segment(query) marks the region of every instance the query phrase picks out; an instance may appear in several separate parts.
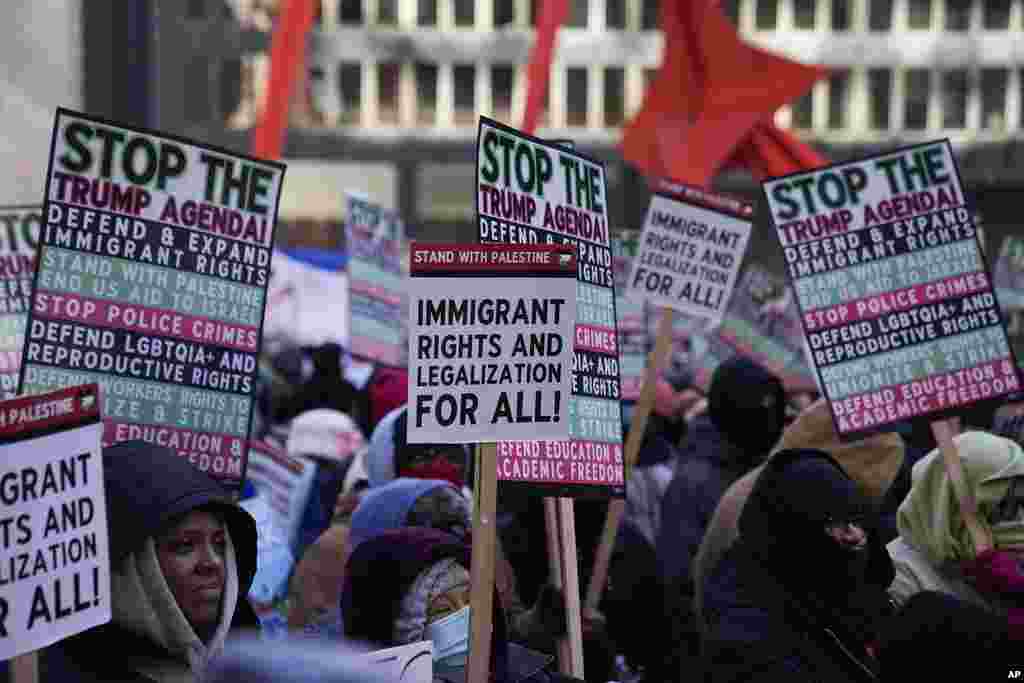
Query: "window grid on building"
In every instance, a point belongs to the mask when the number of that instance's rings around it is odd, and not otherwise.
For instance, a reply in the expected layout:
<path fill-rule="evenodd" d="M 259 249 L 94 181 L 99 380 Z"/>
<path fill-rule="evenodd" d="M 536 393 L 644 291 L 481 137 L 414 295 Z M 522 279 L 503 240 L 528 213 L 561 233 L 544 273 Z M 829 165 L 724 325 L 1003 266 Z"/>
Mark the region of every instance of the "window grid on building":
<path fill-rule="evenodd" d="M 966 137 L 1024 136 L 1024 57 L 1002 45 L 1024 32 L 1024 0 L 728 0 L 722 7 L 746 39 L 808 62 L 819 61 L 832 69 L 832 76 L 778 113 L 777 120 L 802 134 L 823 139 L 879 139 L 896 136 L 924 137 L 937 132 Z M 319 44 L 307 74 L 314 125 L 357 127 L 370 131 L 451 129 L 470 136 L 479 115 L 487 115 L 517 126 L 525 108 L 527 40 L 541 5 L 538 0 L 320 0 L 317 29 Z M 663 43 L 658 27 L 659 0 L 570 0 L 570 18 L 561 35 L 544 102 L 540 127 L 574 136 L 613 137 L 642 105 L 645 91 L 656 75 Z M 216 68 L 200 62 L 188 66 L 195 78 L 218 81 L 221 103 L 196 104 L 188 113 L 197 120 L 213 109 L 223 109 L 236 91 L 251 102 L 228 114 L 233 126 L 252 125 L 266 75 L 264 55 L 223 73 L 241 73 L 228 83 Z M 494 31 L 506 32 L 509 41 L 521 40 L 523 47 L 493 53 L 459 48 L 462 33 L 484 43 Z M 943 59 L 905 57 L 898 41 L 917 42 L 943 52 Z M 381 49 L 371 35 L 378 26 L 415 47 Z M 966 44 L 978 56 L 962 63 L 949 57 L 943 41 Z M 827 44 L 843 40 L 861 48 L 829 51 Z M 360 43 L 366 47 L 356 52 L 345 43 Z M 897 46 L 891 50 L 870 50 L 882 44 Z"/>

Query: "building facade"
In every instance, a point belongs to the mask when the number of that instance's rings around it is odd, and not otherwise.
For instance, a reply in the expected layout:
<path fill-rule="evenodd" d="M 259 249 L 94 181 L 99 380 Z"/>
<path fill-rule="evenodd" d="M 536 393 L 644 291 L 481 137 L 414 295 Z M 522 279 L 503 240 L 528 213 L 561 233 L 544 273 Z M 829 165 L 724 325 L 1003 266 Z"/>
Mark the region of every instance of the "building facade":
<path fill-rule="evenodd" d="M 334 243 L 346 188 L 360 191 L 402 211 L 417 238 L 473 240 L 473 166 L 477 115 L 484 114 L 516 126 L 525 102 L 525 67 L 531 48 L 539 0 L 317 0 L 317 22 L 308 45 L 308 69 L 294 101 L 285 157 L 289 163 L 282 217 L 293 227 L 285 239 L 310 243 Z M 836 161 L 902 144 L 947 137 L 955 143 L 966 182 L 984 216 L 990 247 L 997 247 L 1003 234 L 1024 229 L 1016 220 L 1012 199 L 1024 184 L 1024 0 L 726 0 L 725 9 L 750 41 L 799 60 L 826 65 L 833 73 L 804 98 L 779 111 L 776 118 Z M 147 47 L 153 76 L 144 106 L 146 124 L 241 149 L 248 147 L 267 81 L 269 33 L 277 17 L 275 0 L 190 0 L 150 5 L 152 40 Z M 574 139 L 581 150 L 607 161 L 613 225 L 638 227 L 648 200 L 643 179 L 622 162 L 617 147 L 623 123 L 641 106 L 646 87 L 659 65 L 662 48 L 657 0 L 571 0 L 571 18 L 560 34 L 539 136 Z M 758 199 L 757 183 L 739 173 L 718 178 L 719 188 Z M 770 264 L 777 263 L 777 248 L 762 229 L 752 248 Z"/>

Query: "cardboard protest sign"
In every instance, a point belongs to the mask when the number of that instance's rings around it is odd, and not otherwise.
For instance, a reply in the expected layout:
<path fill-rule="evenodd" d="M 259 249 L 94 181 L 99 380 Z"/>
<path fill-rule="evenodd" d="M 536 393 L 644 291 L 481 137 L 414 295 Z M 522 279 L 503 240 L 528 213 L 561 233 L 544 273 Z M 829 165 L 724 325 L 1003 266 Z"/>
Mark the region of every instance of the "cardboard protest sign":
<path fill-rule="evenodd" d="M 351 352 L 356 356 L 395 366 L 406 366 L 407 332 L 404 299 L 406 289 L 401 251 L 405 226 L 398 215 L 376 204 L 353 195 L 349 195 L 346 225 L 346 246 L 349 256 L 348 262 L 351 318 L 350 327 Z"/>
<path fill-rule="evenodd" d="M 97 382 L 101 388 L 105 444 L 141 438 L 170 448 L 230 488 L 238 488 L 244 476 L 265 300 L 284 165 L 249 158 L 158 133 L 125 127 L 58 108 L 47 176 L 43 226 L 20 380 L 20 393 L 34 394 L 69 385 Z"/>
<path fill-rule="evenodd" d="M 408 443 L 481 443 L 500 439 L 529 440 L 565 438 L 572 416 L 567 405 L 571 388 L 572 334 L 576 314 L 575 255 L 564 247 L 549 245 L 489 245 L 413 244 L 411 249 L 410 326 L 409 353 L 410 362 Z"/>
<path fill-rule="evenodd" d="M 296 550 L 303 515 L 311 492 L 318 465 L 313 461 L 288 455 L 286 451 L 262 440 L 251 440 L 249 446 L 249 455 L 247 478 L 258 492 L 266 498 L 273 515 L 274 522 L 283 532 L 290 548 Z"/>
<path fill-rule="evenodd" d="M 640 231 L 625 231 L 611 238 L 611 246 L 615 278 L 617 323 L 619 347 L 621 395 L 623 401 L 636 401 L 640 395 L 643 374 L 649 348 L 648 324 L 649 308 L 644 300 L 638 301 L 624 295 L 633 260 L 636 256 L 639 247 Z"/>
<path fill-rule="evenodd" d="M 819 378 L 841 437 L 855 437 L 891 428 L 895 423 L 921 417 L 935 421 L 972 403 L 1003 397 L 1019 390 L 1020 379 L 967 204 L 950 142 L 941 141 L 910 147 L 858 161 L 767 181 L 762 185 L 801 310 L 804 328 Z"/>
<path fill-rule="evenodd" d="M 668 192 L 669 184 L 662 183 L 652 197 L 643 228 L 639 252 L 634 260 L 627 292 L 632 297 L 685 314 L 714 321 L 722 318 L 727 308 L 750 236 L 752 211 L 749 205 L 722 201 L 712 202 L 714 195 L 678 185 L 679 192 Z"/>
<path fill-rule="evenodd" d="M 574 340 L 573 390 L 567 408 L 571 423 L 568 442 L 528 443 L 498 443 L 498 478 L 508 484 L 521 482 L 535 492 L 553 496 L 624 496 L 620 370 L 611 243 L 607 217 L 607 186 L 604 165 L 563 146 L 530 136 L 481 116 L 477 148 L 477 206 L 478 236 L 480 243 L 533 244 L 564 244 L 577 249 L 576 325 Z"/>
<path fill-rule="evenodd" d="M 17 393 L 23 341 L 28 315 L 35 265 L 34 261 L 42 222 L 42 206 L 11 206 L 0 208 L 0 282 L 4 283 L 0 302 L 0 399 L 13 398 Z"/>
<path fill-rule="evenodd" d="M 4 513 L 0 549 L 0 661 L 28 653 L 111 620 L 109 548 L 102 461 L 98 389 L 96 385 L 71 387 L 45 394 L 0 402 L 0 503 Z"/>

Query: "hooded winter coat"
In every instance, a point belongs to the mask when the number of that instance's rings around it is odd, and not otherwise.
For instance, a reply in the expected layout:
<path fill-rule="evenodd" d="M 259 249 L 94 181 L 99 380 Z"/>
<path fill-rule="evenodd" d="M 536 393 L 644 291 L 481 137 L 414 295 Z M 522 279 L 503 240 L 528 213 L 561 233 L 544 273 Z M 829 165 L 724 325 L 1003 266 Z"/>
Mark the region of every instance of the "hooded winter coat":
<path fill-rule="evenodd" d="M 893 576 L 892 564 L 876 530 L 867 500 L 835 460 L 820 450 L 788 450 L 777 453 L 764 467 L 739 518 L 740 537 L 721 560 L 719 570 L 710 578 L 705 603 L 708 631 L 704 646 L 705 680 L 716 683 L 757 680 L 798 682 L 877 681 L 877 664 L 869 654 L 892 610 L 886 592 Z M 867 531 L 866 545 L 859 551 L 848 550 L 826 533 L 827 523 L 854 521 Z"/>
<path fill-rule="evenodd" d="M 881 504 L 900 470 L 905 456 L 905 446 L 901 437 L 895 434 L 881 434 L 858 441 L 842 442 L 836 433 L 828 404 L 825 400 L 819 400 L 802 412 L 783 434 L 776 451 L 788 449 L 817 449 L 827 453 L 838 462 L 872 503 Z M 752 470 L 734 483 L 722 497 L 706 530 L 694 563 L 695 605 L 698 623 L 703 627 L 703 593 L 706 579 L 716 568 L 720 559 L 739 535 L 738 522 L 747 500 L 765 465 Z"/>
<path fill-rule="evenodd" d="M 897 571 L 890 593 L 900 605 L 917 592 L 928 590 L 944 592 L 972 604 L 999 612 L 1003 609 L 998 595 L 984 595 L 966 580 L 959 568 L 960 563 L 970 560 L 977 554 L 960 512 L 954 491 L 940 453 L 937 449 L 914 465 L 912 489 L 898 511 L 899 537 L 887 545 Z M 996 548 L 1024 545 L 1024 524 L 1017 516 L 1017 500 L 1011 488 L 1012 480 L 1024 478 L 1024 450 L 1015 441 L 983 432 L 966 432 L 954 438 L 963 465 L 966 482 L 971 489 L 978 505 L 980 524 L 990 531 Z M 1009 513 L 998 519 L 1000 509 L 1010 505 Z"/>
<path fill-rule="evenodd" d="M 199 679 L 212 659 L 218 654 L 231 630 L 258 627 L 258 619 L 246 599 L 255 574 L 257 553 L 257 529 L 251 516 L 231 501 L 230 494 L 214 480 L 169 449 L 138 441 L 123 442 L 103 450 L 104 479 L 110 540 L 113 621 L 65 640 L 45 650 L 47 679 L 67 683 L 190 683 Z M 197 635 L 177 603 L 159 565 L 154 540 L 174 520 L 196 508 L 213 509 L 223 519 L 227 531 L 226 580 L 219 623 L 212 637 L 205 642 Z"/>

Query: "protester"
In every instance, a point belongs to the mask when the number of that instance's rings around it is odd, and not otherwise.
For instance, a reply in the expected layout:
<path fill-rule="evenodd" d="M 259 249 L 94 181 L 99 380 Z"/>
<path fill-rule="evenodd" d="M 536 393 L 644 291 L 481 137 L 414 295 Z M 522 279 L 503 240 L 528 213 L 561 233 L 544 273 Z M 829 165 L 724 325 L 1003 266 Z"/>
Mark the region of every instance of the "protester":
<path fill-rule="evenodd" d="M 704 652 L 705 680 L 716 683 L 757 679 L 795 681 L 875 681 L 879 665 L 870 654 L 892 609 L 886 591 L 893 577 L 892 564 L 877 535 L 868 500 L 836 461 L 821 450 L 781 450 L 770 459 L 758 478 L 739 518 L 739 537 L 722 559 L 707 589 L 705 610 L 716 615 L 709 622 Z"/>
<path fill-rule="evenodd" d="M 838 437 L 828 402 L 820 399 L 803 412 L 783 433 L 776 450 L 813 449 L 825 452 L 838 462 L 873 505 L 879 505 L 886 497 L 905 457 L 905 447 L 902 439 L 896 434 L 879 434 L 861 440 L 843 441 Z M 764 466 L 759 466 L 735 482 L 722 497 L 708 526 L 694 563 L 695 605 L 698 626 L 703 627 L 704 620 L 702 604 L 707 577 L 714 572 L 721 557 L 739 535 L 738 521 L 748 498 Z M 880 540 L 885 535 L 880 531 Z"/>
<path fill-rule="evenodd" d="M 709 413 L 694 420 L 689 427 L 688 438 L 676 465 L 674 477 L 663 497 L 661 517 L 664 521 L 655 546 L 666 591 L 666 601 L 671 612 L 673 654 L 679 661 L 678 668 L 699 655 L 699 636 L 693 613 L 692 563 L 719 499 L 732 483 L 766 458 L 783 430 L 786 398 L 782 382 L 762 367 L 746 359 L 738 357 L 721 364 L 713 375 L 708 396 Z"/>
<path fill-rule="evenodd" d="M 467 449 L 458 444 L 408 444 L 407 439 L 407 411 L 404 405 L 389 412 L 377 425 L 373 432 L 365 461 L 370 488 L 381 486 L 398 477 L 445 480 L 462 489 L 468 480 L 470 461 Z"/>
<path fill-rule="evenodd" d="M 1024 449 L 1012 440 L 984 432 L 968 431 L 954 438 L 967 486 L 977 505 L 979 525 L 991 538 L 994 548 L 980 554 L 969 533 L 940 451 L 934 451 L 913 466 L 913 487 L 898 512 L 899 537 L 888 545 L 897 572 L 890 593 L 901 604 L 918 592 L 929 590 L 945 592 L 967 602 L 1007 616 L 1010 621 L 1012 635 L 1019 639 L 1024 637 L 1024 608 L 1018 607 L 1020 595 L 1024 595 L 1024 578 L 1015 555 L 1024 547 L 1024 521 L 1020 515 L 1024 503 Z"/>
<path fill-rule="evenodd" d="M 139 441 L 127 441 L 103 450 L 104 482 L 110 539 L 112 622 L 64 640 L 46 650 L 48 680 L 64 683 L 117 682 L 181 683 L 202 680 L 205 669 L 222 648 L 230 630 L 258 627 L 257 619 L 246 599 L 256 568 L 257 534 L 252 517 L 232 502 L 230 494 L 215 481 L 169 449 Z"/>
<path fill-rule="evenodd" d="M 402 528 L 381 533 L 364 541 L 354 548 L 347 567 L 341 607 L 347 637 L 382 648 L 432 639 L 435 649 L 435 680 L 461 683 L 465 680 L 469 654 L 470 590 L 470 551 L 468 546 L 450 534 L 431 528 Z M 491 670 L 493 680 L 503 683 L 541 683 L 566 679 L 551 672 L 553 657 L 529 650 L 508 641 L 506 617 L 497 594 L 494 601 Z"/>

